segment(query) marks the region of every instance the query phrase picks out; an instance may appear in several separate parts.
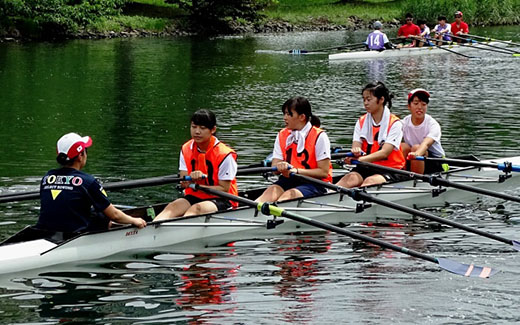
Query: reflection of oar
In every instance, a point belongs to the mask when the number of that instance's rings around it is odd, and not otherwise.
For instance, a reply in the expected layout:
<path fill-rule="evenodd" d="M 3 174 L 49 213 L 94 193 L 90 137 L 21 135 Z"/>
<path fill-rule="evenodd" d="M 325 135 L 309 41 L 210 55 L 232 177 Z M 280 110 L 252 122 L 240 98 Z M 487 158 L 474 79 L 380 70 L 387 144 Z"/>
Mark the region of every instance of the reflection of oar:
<path fill-rule="evenodd" d="M 476 161 L 458 159 L 442 158 L 425 157 L 421 156 L 415 156 L 414 159 L 416 160 L 438 162 L 459 166 L 464 166 L 485 167 L 494 168 L 508 173 L 513 171 L 514 172 L 520 172 L 520 165 L 514 165 L 509 162 L 496 163 Z"/>
<path fill-rule="evenodd" d="M 471 277 L 479 277 L 484 278 L 489 277 L 499 271 L 490 268 L 464 264 L 443 258 L 436 258 L 405 247 L 400 247 L 387 242 L 364 235 L 320 221 L 311 219 L 304 216 L 287 211 L 279 207 L 266 203 L 258 203 L 248 199 L 240 197 L 216 190 L 192 184 L 192 188 L 201 190 L 210 194 L 238 202 L 247 206 L 254 207 L 265 214 L 289 219 L 322 229 L 330 231 L 392 250 L 431 262 L 437 264 L 443 269 L 456 274 Z"/>
<path fill-rule="evenodd" d="M 360 189 L 350 189 L 329 183 L 310 177 L 305 176 L 298 174 L 293 174 L 291 176 L 300 178 L 310 183 L 314 183 L 347 195 L 358 201 L 372 202 L 377 204 L 383 206 L 410 214 L 415 215 L 457 228 L 470 232 L 495 240 L 511 245 L 516 249 L 520 251 L 520 242 L 504 238 L 500 236 L 486 232 L 446 219 L 439 217 L 435 215 L 411 208 L 392 202 L 381 199 L 373 196 Z M 366 164 L 371 166 L 375 164 Z"/>
<path fill-rule="evenodd" d="M 510 41 L 507 41 L 495 39 L 487 37 L 477 36 L 479 35 L 466 34 L 466 36 L 471 37 L 476 39 L 480 39 L 486 41 L 491 41 L 498 42 L 514 46 L 520 46 L 520 44 L 518 43 L 514 43 Z"/>
<path fill-rule="evenodd" d="M 499 53 L 505 54 L 512 55 L 516 57 L 520 56 L 520 53 L 516 51 L 509 49 L 497 46 L 483 42 L 479 42 L 471 39 L 465 38 L 450 34 L 451 37 L 456 39 L 463 40 L 468 42 L 470 43 L 458 43 L 457 45 L 461 46 L 462 47 L 470 47 L 476 49 L 484 50 Z M 482 45 L 480 46 L 475 46 L 471 44 Z M 482 46 L 491 47 L 491 48 L 480 47 Z"/>

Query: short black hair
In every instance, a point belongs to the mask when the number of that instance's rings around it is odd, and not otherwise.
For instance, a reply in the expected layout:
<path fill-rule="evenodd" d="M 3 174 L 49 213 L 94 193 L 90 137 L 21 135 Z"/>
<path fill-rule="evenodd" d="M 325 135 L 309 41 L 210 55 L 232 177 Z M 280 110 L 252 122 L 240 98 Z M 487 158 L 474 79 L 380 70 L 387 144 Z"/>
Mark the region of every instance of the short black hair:
<path fill-rule="evenodd" d="M 209 110 L 205 109 L 200 109 L 193 113 L 193 114 L 191 118 L 191 122 L 196 125 L 203 126 L 208 127 L 206 128 L 213 129 L 217 124 L 216 117 L 214 113 Z"/>
<path fill-rule="evenodd" d="M 413 101 L 414 97 L 418 97 L 421 101 L 427 104 L 429 104 L 429 96 L 425 93 L 421 91 L 414 93 L 408 100 L 408 104 L 409 104 Z"/>

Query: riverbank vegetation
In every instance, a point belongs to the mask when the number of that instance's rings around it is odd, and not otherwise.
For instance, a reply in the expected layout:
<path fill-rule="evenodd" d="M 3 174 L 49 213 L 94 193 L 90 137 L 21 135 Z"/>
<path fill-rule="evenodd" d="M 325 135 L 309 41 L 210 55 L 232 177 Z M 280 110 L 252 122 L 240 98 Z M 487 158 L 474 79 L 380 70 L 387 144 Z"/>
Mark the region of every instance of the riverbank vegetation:
<path fill-rule="evenodd" d="M 438 15 L 446 15 L 450 21 L 456 9 L 464 12 L 464 20 L 471 25 L 500 25 L 520 23 L 520 0 L 463 0 L 457 1 L 431 0 L 426 3 L 413 0 L 221 0 L 217 2 L 208 0 L 12 0 L 0 0 L 0 30 L 4 37 L 49 38 L 72 37 L 107 37 L 131 35 L 142 35 L 220 33 L 308 30 L 347 29 L 366 28 L 375 20 L 380 20 L 389 25 L 398 25 L 403 19 L 405 13 L 410 12 L 417 18 L 424 18 L 431 24 L 435 23 Z"/>

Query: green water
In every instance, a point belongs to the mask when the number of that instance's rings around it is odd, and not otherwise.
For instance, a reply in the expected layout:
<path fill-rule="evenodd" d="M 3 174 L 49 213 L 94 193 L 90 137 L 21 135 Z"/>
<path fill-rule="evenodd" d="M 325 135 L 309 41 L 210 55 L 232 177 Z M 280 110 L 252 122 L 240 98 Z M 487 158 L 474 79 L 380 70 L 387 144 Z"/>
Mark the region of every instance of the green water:
<path fill-rule="evenodd" d="M 0 44 L 0 193 L 37 189 L 39 178 L 49 169 L 55 167 L 55 142 L 62 134 L 74 131 L 94 138 L 86 170 L 105 181 L 131 179 L 176 173 L 180 146 L 189 139 L 188 124 L 191 113 L 200 107 L 214 109 L 219 123 L 218 137 L 238 150 L 240 164 L 259 162 L 271 151 L 276 133 L 283 125 L 280 105 L 288 98 L 299 94 L 309 98 L 334 146 L 350 146 L 354 122 L 363 112 L 360 91 L 367 82 L 382 79 L 395 94 L 393 112 L 406 116 L 406 93 L 419 86 L 433 93 L 429 111 L 443 126 L 443 146 L 449 156 L 471 153 L 483 158 L 518 155 L 520 94 L 517 79 L 520 74 L 520 58 L 485 51 L 473 53 L 483 58 L 474 61 L 452 54 L 383 60 L 330 63 L 325 55 L 298 56 L 255 53 L 255 50 L 312 49 L 362 41 L 368 31 L 351 32 L 274 34 L 215 38 L 123 39 L 58 43 Z M 231 247 L 219 247 L 199 256 L 167 254 L 158 267 L 152 255 L 133 260 L 87 265 L 85 269 L 15 279 L 29 287 L 18 291 L 0 289 L 0 323 L 55 323 L 71 320 L 83 323 L 165 323 L 198 321 L 202 323 L 397 323 L 518 322 L 516 310 L 518 269 L 518 255 L 505 248 L 456 230 L 441 231 L 405 225 L 401 228 L 363 227 L 369 235 L 420 250 L 496 266 L 504 272 L 489 280 L 461 278 L 438 272 L 429 265 L 391 252 L 381 251 L 333 234 L 285 236 L 266 241 L 254 241 Z M 488 199 L 435 210 L 440 214 L 499 233 L 508 238 L 518 237 L 518 207 L 506 202 L 504 211 L 494 210 L 497 200 Z M 6 204 L 0 207 L 0 236 L 1 240 L 37 220 L 38 201 Z M 171 186 L 110 193 L 113 202 L 137 205 L 164 202 L 177 194 Z M 519 26 L 471 30 L 480 34 L 520 42 Z"/>

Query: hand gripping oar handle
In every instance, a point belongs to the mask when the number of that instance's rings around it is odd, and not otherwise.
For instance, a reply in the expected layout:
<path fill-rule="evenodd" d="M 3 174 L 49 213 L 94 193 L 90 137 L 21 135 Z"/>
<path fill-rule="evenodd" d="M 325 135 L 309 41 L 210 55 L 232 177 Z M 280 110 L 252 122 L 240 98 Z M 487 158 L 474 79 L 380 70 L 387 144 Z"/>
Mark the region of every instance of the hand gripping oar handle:
<path fill-rule="evenodd" d="M 327 230 L 376 245 L 385 248 L 399 252 L 437 264 L 442 268 L 453 273 L 470 277 L 479 277 L 484 278 L 489 277 L 499 271 L 490 268 L 464 264 L 446 259 L 433 257 L 408 248 L 397 246 L 387 242 L 341 228 L 318 220 L 314 220 L 307 217 L 286 211 L 282 208 L 266 203 L 256 202 L 246 198 L 241 197 L 195 184 L 190 184 L 191 189 L 201 190 L 207 193 L 227 199 L 235 201 L 247 206 L 253 207 L 260 211 L 264 214 L 282 217 L 322 229 Z"/>
<path fill-rule="evenodd" d="M 314 183 L 347 195 L 357 201 L 361 201 L 370 202 L 409 214 L 418 216 L 457 228 L 508 244 L 513 246 L 513 248 L 520 251 L 520 241 L 512 240 L 474 228 L 422 211 L 415 209 L 389 201 L 378 198 L 371 195 L 360 189 L 349 189 L 344 187 L 329 183 L 310 177 L 299 174 L 291 174 L 292 176 L 300 178 L 310 183 Z M 370 164 L 371 166 L 375 164 Z"/>
<path fill-rule="evenodd" d="M 437 158 L 420 156 L 416 156 L 412 159 L 423 161 L 432 161 L 439 162 L 461 166 L 467 166 L 484 167 L 495 168 L 502 171 L 509 173 L 510 172 L 520 172 L 520 166 L 514 165 L 510 162 L 494 163 L 466 160 L 459 159 L 441 158 Z"/>

